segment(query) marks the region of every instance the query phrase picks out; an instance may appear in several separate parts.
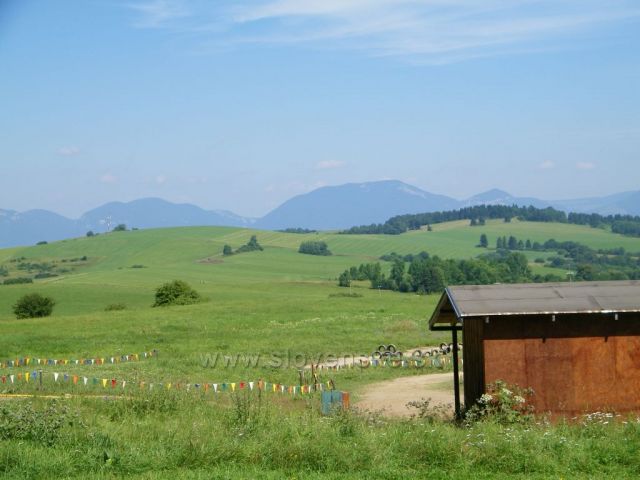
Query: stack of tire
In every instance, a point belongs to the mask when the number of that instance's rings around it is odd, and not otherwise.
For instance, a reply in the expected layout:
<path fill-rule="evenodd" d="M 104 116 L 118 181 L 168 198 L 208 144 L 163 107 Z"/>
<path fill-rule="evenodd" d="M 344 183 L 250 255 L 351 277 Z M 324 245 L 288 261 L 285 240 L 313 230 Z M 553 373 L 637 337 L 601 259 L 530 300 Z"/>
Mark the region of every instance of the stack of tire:
<path fill-rule="evenodd" d="M 412 356 L 413 358 L 417 359 L 425 357 L 429 357 L 436 356 L 445 355 L 453 352 L 454 346 L 455 345 L 451 344 L 441 343 L 439 347 L 425 350 L 424 351 L 418 350 L 413 351 Z M 458 343 L 458 350 L 461 351 L 462 349 L 462 343 Z"/>
<path fill-rule="evenodd" d="M 392 344 L 386 345 L 382 344 L 379 345 L 377 350 L 372 353 L 371 356 L 374 359 L 384 360 L 397 359 L 402 359 L 403 354 L 397 350 L 396 346 Z"/>

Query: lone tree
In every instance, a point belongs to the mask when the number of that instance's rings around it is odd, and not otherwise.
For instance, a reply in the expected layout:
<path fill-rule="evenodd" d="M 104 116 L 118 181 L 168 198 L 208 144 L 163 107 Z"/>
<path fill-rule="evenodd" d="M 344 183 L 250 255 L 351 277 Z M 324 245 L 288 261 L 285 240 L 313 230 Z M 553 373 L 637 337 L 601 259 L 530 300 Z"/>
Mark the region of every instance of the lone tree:
<path fill-rule="evenodd" d="M 37 293 L 33 293 L 22 296 L 13 307 L 13 311 L 17 319 L 47 317 L 52 313 L 55 302 L 51 297 L 47 297 Z"/>
<path fill-rule="evenodd" d="M 488 248 L 488 239 L 486 235 L 486 234 L 482 233 L 480 237 L 480 241 L 479 246 L 484 248 Z"/>
<path fill-rule="evenodd" d="M 201 297 L 199 293 L 192 288 L 188 283 L 180 280 L 174 280 L 174 281 L 163 284 L 156 290 L 154 307 L 176 305 L 188 305 L 197 303 L 201 301 Z"/>
<path fill-rule="evenodd" d="M 228 256 L 233 254 L 233 251 L 231 246 L 227 244 L 225 244 L 223 248 L 223 254 L 224 256 Z"/>
<path fill-rule="evenodd" d="M 352 278 L 349 270 L 345 270 L 342 274 L 340 274 L 338 281 L 338 285 L 341 287 L 350 287 L 351 285 Z"/>
<path fill-rule="evenodd" d="M 127 230 L 126 224 L 125 224 L 121 223 L 123 224 L 118 224 L 113 230 L 114 232 L 125 231 Z"/>

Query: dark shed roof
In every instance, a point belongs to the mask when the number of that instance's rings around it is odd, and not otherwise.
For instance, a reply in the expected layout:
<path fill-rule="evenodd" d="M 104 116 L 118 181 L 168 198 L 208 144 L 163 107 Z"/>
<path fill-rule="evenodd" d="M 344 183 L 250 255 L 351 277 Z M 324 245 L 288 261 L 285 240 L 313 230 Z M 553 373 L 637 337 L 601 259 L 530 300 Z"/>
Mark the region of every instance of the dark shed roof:
<path fill-rule="evenodd" d="M 450 324 L 456 320 L 470 317 L 508 315 L 560 314 L 571 313 L 609 313 L 640 312 L 640 281 L 602 281 L 594 282 L 511 284 L 451 286 L 446 289 L 429 322 L 430 326 L 445 323 Z"/>

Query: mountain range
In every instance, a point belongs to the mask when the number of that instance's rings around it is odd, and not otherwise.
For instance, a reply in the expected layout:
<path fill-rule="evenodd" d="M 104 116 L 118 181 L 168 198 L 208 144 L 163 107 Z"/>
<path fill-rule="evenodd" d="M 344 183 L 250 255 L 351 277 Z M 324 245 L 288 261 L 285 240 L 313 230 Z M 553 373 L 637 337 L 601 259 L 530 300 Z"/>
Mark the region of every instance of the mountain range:
<path fill-rule="evenodd" d="M 550 206 L 561 210 L 587 213 L 640 215 L 640 191 L 625 192 L 608 196 L 555 201 L 526 197 L 517 197 L 498 189 L 490 190 L 463 200 L 431 193 L 399 181 L 388 180 L 323 187 L 290 199 L 261 218 L 244 217 L 225 210 L 205 210 L 192 204 L 175 204 L 159 198 L 147 198 L 126 202 L 111 202 L 86 212 L 79 219 L 70 219 L 50 211 L 37 209 L 21 212 L 0 209 L 0 247 L 30 245 L 40 241 L 52 241 L 85 235 L 89 230 L 99 233 L 105 232 L 122 223 L 134 228 L 151 228 L 201 225 L 251 227 L 269 230 L 300 228 L 320 230 L 342 229 L 357 225 L 380 223 L 395 215 L 454 209 L 481 204 L 530 205 L 541 208 Z"/>

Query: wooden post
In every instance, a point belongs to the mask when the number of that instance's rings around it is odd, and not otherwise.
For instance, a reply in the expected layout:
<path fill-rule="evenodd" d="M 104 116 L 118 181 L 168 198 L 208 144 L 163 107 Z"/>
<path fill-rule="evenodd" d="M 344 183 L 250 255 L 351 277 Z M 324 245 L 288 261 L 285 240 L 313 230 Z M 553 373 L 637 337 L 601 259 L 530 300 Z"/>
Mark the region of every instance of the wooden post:
<path fill-rule="evenodd" d="M 454 384 L 454 400 L 455 416 L 458 421 L 461 417 L 460 395 L 459 374 L 458 344 L 457 331 L 457 326 L 455 323 L 452 327 L 453 360 Z"/>

